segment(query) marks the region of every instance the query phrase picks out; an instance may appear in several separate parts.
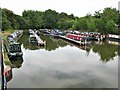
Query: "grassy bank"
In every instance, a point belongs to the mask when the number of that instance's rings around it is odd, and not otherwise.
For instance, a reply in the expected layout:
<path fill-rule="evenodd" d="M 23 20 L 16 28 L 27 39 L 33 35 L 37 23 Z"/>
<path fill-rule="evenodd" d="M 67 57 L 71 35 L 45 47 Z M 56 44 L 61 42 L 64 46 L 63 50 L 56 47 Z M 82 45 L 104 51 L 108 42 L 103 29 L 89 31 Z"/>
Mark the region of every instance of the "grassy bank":
<path fill-rule="evenodd" d="M 4 42 L 4 41 L 8 35 L 9 35 L 15 31 L 13 30 L 8 30 L 4 31 L 1 31 L 2 39 L 2 45 Z M 3 44 L 4 55 L 4 61 L 5 65 L 10 65 L 11 63 L 7 55 L 7 53 L 4 46 Z"/>
<path fill-rule="evenodd" d="M 5 50 L 4 48 L 4 61 L 5 65 L 10 65 L 11 63 L 9 59 Z"/>
<path fill-rule="evenodd" d="M 4 39 L 9 35 L 15 31 L 10 29 L 9 30 L 1 31 L 2 39 L 2 40 L 6 40 Z"/>

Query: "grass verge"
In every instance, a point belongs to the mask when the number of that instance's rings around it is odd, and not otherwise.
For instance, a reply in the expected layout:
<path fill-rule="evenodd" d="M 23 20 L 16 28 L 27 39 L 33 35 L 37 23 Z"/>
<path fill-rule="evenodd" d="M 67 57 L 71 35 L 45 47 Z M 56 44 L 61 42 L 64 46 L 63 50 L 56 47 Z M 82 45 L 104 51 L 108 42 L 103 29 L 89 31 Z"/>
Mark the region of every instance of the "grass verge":
<path fill-rule="evenodd" d="M 3 41 L 2 45 L 4 43 L 4 41 L 8 35 L 9 35 L 15 31 L 10 29 L 9 30 L 1 31 L 1 33 L 0 33 L 2 36 L 2 43 Z M 1 46 L 4 46 L 2 47 L 4 51 L 4 61 L 5 65 L 10 65 L 11 63 L 8 57 L 6 50 L 5 51 L 4 45 Z"/>

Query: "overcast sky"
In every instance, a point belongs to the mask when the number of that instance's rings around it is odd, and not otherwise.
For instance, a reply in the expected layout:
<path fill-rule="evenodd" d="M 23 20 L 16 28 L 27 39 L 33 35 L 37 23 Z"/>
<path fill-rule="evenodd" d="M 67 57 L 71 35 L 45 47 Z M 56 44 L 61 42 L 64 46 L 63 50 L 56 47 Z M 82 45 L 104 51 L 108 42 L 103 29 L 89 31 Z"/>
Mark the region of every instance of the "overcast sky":
<path fill-rule="evenodd" d="M 88 13 L 89 13 L 93 14 L 95 11 L 102 10 L 107 7 L 117 8 L 118 10 L 118 3 L 120 0 L 0 0 L 0 7 L 2 8 L 6 8 L 13 11 L 15 14 L 22 15 L 22 11 L 27 10 L 35 10 L 44 11 L 48 9 L 56 10 L 58 12 L 65 12 L 69 14 L 72 14 L 73 12 L 74 15 L 79 17 L 84 16 Z"/>

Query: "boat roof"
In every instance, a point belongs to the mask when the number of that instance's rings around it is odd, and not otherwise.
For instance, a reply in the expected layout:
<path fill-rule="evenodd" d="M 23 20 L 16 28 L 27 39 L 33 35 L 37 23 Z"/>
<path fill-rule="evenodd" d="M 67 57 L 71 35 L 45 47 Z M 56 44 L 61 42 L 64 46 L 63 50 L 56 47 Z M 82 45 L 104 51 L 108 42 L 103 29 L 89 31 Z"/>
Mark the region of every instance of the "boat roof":
<path fill-rule="evenodd" d="M 30 37 L 35 37 L 35 35 L 30 35 Z"/>

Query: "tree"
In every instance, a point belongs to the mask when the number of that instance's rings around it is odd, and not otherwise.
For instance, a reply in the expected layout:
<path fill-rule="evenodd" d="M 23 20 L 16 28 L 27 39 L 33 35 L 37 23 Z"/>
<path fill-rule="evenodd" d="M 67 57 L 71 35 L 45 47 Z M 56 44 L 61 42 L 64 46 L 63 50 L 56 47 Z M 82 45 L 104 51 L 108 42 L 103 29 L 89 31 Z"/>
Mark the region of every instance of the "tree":
<path fill-rule="evenodd" d="M 113 9 L 111 8 L 105 8 L 103 11 L 103 13 L 101 17 L 106 23 L 108 20 L 114 20 L 115 23 L 119 22 L 118 21 L 119 15 L 119 11 L 114 8 Z"/>
<path fill-rule="evenodd" d="M 117 10 L 114 8 L 105 8 L 103 11 L 103 13 L 97 12 L 96 11 L 95 18 L 96 16 L 95 24 L 96 22 L 96 27 L 100 32 L 105 33 L 110 33 L 117 34 L 117 28 L 115 26 L 116 24 L 119 25 L 118 22 L 119 24 L 119 16 L 120 18 L 119 14 L 120 15 L 118 10 Z"/>
<path fill-rule="evenodd" d="M 102 14 L 100 9 L 99 11 L 95 11 L 94 17 L 97 18 L 101 18 Z"/>
<path fill-rule="evenodd" d="M 115 25 L 115 24 L 114 20 L 108 20 L 105 27 L 106 29 L 106 33 L 110 33 L 117 34 L 118 33 L 117 28 Z"/>
<path fill-rule="evenodd" d="M 105 33 L 105 26 L 106 24 L 103 19 L 95 19 L 96 28 L 99 32 L 104 33 Z"/>
<path fill-rule="evenodd" d="M 15 19 L 18 25 L 18 29 L 27 29 L 28 25 L 25 19 L 22 17 L 18 15 L 15 15 Z"/>
<path fill-rule="evenodd" d="M 87 26 L 86 19 L 84 16 L 84 18 L 80 18 L 79 21 L 80 29 L 87 30 Z"/>
<path fill-rule="evenodd" d="M 78 19 L 77 18 L 74 22 L 73 26 L 72 27 L 73 31 L 75 28 L 75 30 L 79 30 L 80 28 L 80 24 Z"/>
<path fill-rule="evenodd" d="M 2 29 L 2 9 L 0 7 L 0 29 Z"/>
<path fill-rule="evenodd" d="M 26 24 L 27 22 L 28 28 L 34 29 L 38 29 L 42 27 L 43 25 L 43 12 L 37 11 L 27 10 L 29 11 L 24 11 L 22 15 L 25 20 Z"/>
<path fill-rule="evenodd" d="M 7 18 L 8 20 L 8 24 L 10 22 L 11 23 L 11 27 L 14 29 L 17 29 L 18 27 L 18 25 L 14 17 L 14 13 L 11 11 L 7 9 L 3 9 L 2 11 L 3 17 Z"/>
<path fill-rule="evenodd" d="M 89 31 L 95 31 L 96 27 L 95 21 L 93 17 L 91 15 L 89 16 L 88 16 L 86 20 L 87 28 Z"/>
<path fill-rule="evenodd" d="M 52 29 L 53 27 L 53 29 L 56 28 L 56 24 L 58 20 L 58 16 L 57 15 L 58 13 L 57 12 L 50 9 L 48 10 L 46 10 L 43 17 L 45 29 L 46 28 Z"/>
<path fill-rule="evenodd" d="M 11 11 L 4 8 L 5 9 L 1 9 L 0 7 L 0 10 L 2 10 L 2 21 L 0 17 L 0 24 L 2 23 L 2 27 L 1 25 L 0 28 L 3 27 L 3 29 L 30 29 L 28 28 L 35 29 L 45 28 L 52 29 L 74 29 L 79 30 L 81 29 L 85 31 L 96 31 L 104 33 L 112 33 L 117 34 L 117 27 L 114 25 L 119 25 L 120 27 L 120 13 L 117 9 L 113 8 L 106 8 L 102 11 L 95 11 L 95 12 L 94 16 L 88 13 L 85 17 L 75 17 L 73 14 L 69 15 L 68 14 L 63 12 L 59 13 L 54 10 L 49 9 L 44 12 L 32 10 L 25 10 L 22 14 L 22 16 L 17 15 L 15 14 Z"/>
<path fill-rule="evenodd" d="M 13 29 L 11 25 L 11 23 L 7 18 L 3 17 L 2 18 L 2 30 Z"/>

